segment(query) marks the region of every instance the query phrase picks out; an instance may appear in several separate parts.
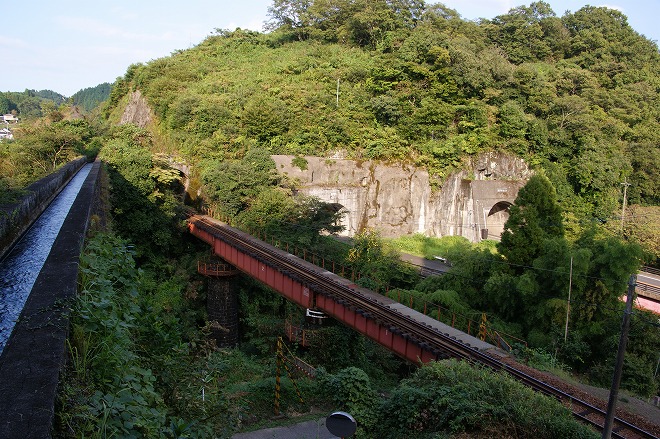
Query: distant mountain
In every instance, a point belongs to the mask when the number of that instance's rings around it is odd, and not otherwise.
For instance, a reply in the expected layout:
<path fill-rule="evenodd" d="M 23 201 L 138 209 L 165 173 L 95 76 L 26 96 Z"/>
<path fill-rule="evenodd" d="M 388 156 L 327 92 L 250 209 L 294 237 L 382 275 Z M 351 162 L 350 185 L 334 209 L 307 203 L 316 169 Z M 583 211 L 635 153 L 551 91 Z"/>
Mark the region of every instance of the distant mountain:
<path fill-rule="evenodd" d="M 64 96 L 54 91 L 50 90 L 42 90 L 38 91 L 28 90 L 31 92 L 37 97 L 48 100 L 52 100 L 56 105 L 59 105 L 66 102 L 67 98 Z"/>
<path fill-rule="evenodd" d="M 0 93 L 0 113 L 8 113 L 15 110 L 21 117 L 38 117 L 42 116 L 42 102 L 47 101 L 52 101 L 57 107 L 67 101 L 66 97 L 58 93 L 51 90 L 41 90 L 39 91 L 27 89 L 22 92 L 10 92 Z"/>
<path fill-rule="evenodd" d="M 22 117 L 42 117 L 42 103 L 45 101 L 52 101 L 57 107 L 68 102 L 82 109 L 85 113 L 89 112 L 95 108 L 101 103 L 108 99 L 112 85 L 106 82 L 93 87 L 83 89 L 77 92 L 70 98 L 51 90 L 41 90 L 39 91 L 27 89 L 22 92 L 0 92 L 0 113 L 3 114 L 15 111 Z"/>
<path fill-rule="evenodd" d="M 81 108 L 86 112 L 89 112 L 108 99 L 112 86 L 111 84 L 106 82 L 93 87 L 83 89 L 77 92 L 72 96 L 73 104 Z"/>

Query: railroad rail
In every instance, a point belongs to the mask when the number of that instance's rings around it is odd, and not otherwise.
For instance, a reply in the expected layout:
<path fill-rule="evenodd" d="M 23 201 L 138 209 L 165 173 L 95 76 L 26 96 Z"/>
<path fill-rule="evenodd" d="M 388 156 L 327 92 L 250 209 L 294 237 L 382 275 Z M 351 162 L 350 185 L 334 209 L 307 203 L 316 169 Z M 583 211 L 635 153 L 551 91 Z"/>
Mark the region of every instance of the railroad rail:
<path fill-rule="evenodd" d="M 444 358 L 451 357 L 482 365 L 496 371 L 503 371 L 527 386 L 557 399 L 569 407 L 575 417 L 602 431 L 605 418 L 605 411 L 522 371 L 502 360 L 507 354 L 495 350 L 484 352 L 466 344 L 453 336 L 440 332 L 437 328 L 405 314 L 401 310 L 406 307 L 399 305 L 394 308 L 387 298 L 349 283 L 342 278 L 311 264 L 214 219 L 204 216 L 193 215 L 189 219 L 189 228 L 203 230 L 215 239 L 220 239 L 233 248 L 250 256 L 295 280 L 303 283 L 316 293 L 329 298 L 352 309 L 369 319 L 374 320 L 387 327 L 392 333 L 401 335 L 407 339 L 412 340 L 424 350 L 433 353 L 435 357 Z M 656 438 L 656 436 L 620 418 L 615 418 L 612 438 Z"/>

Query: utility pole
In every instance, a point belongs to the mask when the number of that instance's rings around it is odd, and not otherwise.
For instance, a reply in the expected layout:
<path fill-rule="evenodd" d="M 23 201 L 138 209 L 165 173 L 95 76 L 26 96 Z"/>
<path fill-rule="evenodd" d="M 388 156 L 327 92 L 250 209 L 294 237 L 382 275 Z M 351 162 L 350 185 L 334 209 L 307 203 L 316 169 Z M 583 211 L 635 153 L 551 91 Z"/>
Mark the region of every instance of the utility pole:
<path fill-rule="evenodd" d="M 339 105 L 339 99 L 340 89 L 339 91 L 340 85 L 340 80 L 338 77 L 337 81 L 336 96 L 336 106 L 338 109 Z"/>
<path fill-rule="evenodd" d="M 570 261 L 569 284 L 568 294 L 567 309 L 566 317 L 565 332 L 565 336 L 564 340 L 566 343 L 567 339 L 568 327 L 569 322 L 570 308 L 571 299 L 572 281 L 573 261 L 573 257 L 572 255 Z"/>
<path fill-rule="evenodd" d="M 623 200 L 622 204 L 621 225 L 621 233 L 623 237 L 624 229 L 624 223 L 625 211 L 627 200 L 627 187 L 631 185 L 631 184 L 627 182 L 627 177 L 624 177 L 624 183 L 620 183 L 624 186 Z"/>
<path fill-rule="evenodd" d="M 620 384 L 627 342 L 635 290 L 637 275 L 631 275 L 629 280 L 627 298 L 625 309 L 622 322 L 622 328 L 619 343 L 616 361 L 609 398 L 606 417 L 602 435 L 602 439 L 610 439 L 612 431 L 615 414 L 618 392 Z"/>

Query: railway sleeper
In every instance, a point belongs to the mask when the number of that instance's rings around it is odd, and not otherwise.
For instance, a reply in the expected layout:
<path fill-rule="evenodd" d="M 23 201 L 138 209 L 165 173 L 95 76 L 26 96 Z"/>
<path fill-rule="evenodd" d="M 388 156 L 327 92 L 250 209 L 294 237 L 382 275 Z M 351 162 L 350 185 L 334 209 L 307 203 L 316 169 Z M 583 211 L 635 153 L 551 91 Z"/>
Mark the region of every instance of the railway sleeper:
<path fill-rule="evenodd" d="M 587 415 L 593 413 L 593 410 L 592 410 L 589 408 L 577 413 L 579 416 L 583 416 L 582 417 Z"/>

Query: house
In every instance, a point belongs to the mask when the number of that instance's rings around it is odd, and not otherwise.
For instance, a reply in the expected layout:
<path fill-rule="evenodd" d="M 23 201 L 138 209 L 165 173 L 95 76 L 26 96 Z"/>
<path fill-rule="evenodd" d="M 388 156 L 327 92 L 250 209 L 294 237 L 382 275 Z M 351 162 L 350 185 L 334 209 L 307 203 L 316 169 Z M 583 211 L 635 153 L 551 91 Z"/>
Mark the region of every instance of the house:
<path fill-rule="evenodd" d="M 7 124 L 12 123 L 18 123 L 18 118 L 12 114 L 5 114 L 1 116 L 0 117 L 1 118 L 0 122 L 3 122 Z"/>
<path fill-rule="evenodd" d="M 11 131 L 7 128 L 4 128 L 0 129 L 0 140 L 7 139 L 11 140 L 12 138 L 13 140 L 13 135 Z"/>

